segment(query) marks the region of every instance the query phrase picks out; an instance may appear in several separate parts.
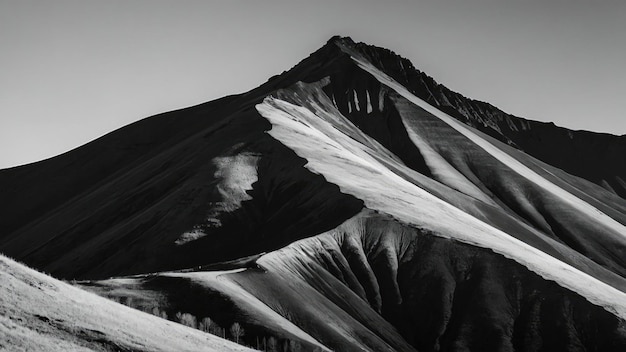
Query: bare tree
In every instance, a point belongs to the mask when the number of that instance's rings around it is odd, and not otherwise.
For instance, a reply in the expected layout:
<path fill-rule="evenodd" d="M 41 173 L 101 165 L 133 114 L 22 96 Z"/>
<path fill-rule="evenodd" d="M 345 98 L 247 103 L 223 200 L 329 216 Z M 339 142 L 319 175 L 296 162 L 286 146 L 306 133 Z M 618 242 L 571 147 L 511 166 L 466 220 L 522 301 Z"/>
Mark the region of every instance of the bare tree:
<path fill-rule="evenodd" d="M 267 339 L 267 351 L 272 352 L 277 352 L 278 344 L 278 343 L 275 337 L 271 336 Z"/>
<path fill-rule="evenodd" d="M 208 333 L 213 333 L 215 332 L 216 324 L 208 317 L 204 317 L 198 324 L 198 329 Z"/>
<path fill-rule="evenodd" d="M 239 343 L 239 339 L 243 336 L 245 332 L 243 328 L 239 323 L 235 322 L 230 328 L 230 332 L 233 337 L 234 338 L 236 343 Z"/>

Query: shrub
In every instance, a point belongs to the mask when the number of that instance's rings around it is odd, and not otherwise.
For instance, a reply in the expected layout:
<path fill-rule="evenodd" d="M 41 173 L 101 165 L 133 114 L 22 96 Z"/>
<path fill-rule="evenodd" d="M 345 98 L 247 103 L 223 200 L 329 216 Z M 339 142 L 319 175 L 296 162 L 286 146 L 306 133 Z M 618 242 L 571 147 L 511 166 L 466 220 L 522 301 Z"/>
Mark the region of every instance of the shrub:
<path fill-rule="evenodd" d="M 151 311 L 152 314 L 163 319 L 168 319 L 168 316 L 165 310 L 161 311 L 158 307 L 153 307 Z"/>
<path fill-rule="evenodd" d="M 175 316 L 176 317 L 176 321 L 183 325 L 185 325 L 193 328 L 197 328 L 197 321 L 196 317 L 188 313 L 185 313 L 177 312 Z"/>

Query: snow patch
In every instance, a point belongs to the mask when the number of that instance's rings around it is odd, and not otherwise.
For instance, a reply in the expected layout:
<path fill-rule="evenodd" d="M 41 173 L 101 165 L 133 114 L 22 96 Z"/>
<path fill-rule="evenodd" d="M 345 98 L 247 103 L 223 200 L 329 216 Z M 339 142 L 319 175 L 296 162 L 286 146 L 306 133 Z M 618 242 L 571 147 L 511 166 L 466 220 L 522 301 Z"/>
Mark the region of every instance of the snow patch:
<path fill-rule="evenodd" d="M 373 109 L 371 103 L 371 99 L 369 91 L 366 91 L 366 101 L 367 105 L 366 112 L 369 114 L 373 112 Z"/>
<path fill-rule="evenodd" d="M 202 225 L 182 234 L 174 243 L 180 245 L 199 239 L 207 235 L 202 229 L 208 227 L 220 227 L 221 223 L 218 217 L 221 213 L 233 211 L 240 208 L 243 201 L 252 199 L 247 191 L 252 189 L 252 185 L 258 180 L 257 165 L 260 156 L 256 154 L 246 153 L 242 153 L 232 156 L 217 157 L 212 160 L 217 169 L 214 175 L 215 179 L 220 179 L 217 189 L 222 196 L 223 201 L 214 204 L 204 223 Z"/>
<path fill-rule="evenodd" d="M 355 106 L 356 111 L 360 111 L 360 106 L 358 96 L 356 90 L 353 90 L 353 98 Z"/>
<path fill-rule="evenodd" d="M 199 228 L 195 228 L 190 231 L 186 232 L 184 232 L 175 242 L 176 245 L 182 245 L 189 242 L 199 239 L 207 235 L 206 233 Z M 216 221 L 216 227 L 219 226 L 219 220 L 214 219 L 210 219 Z"/>
<path fill-rule="evenodd" d="M 225 206 L 228 210 L 238 209 L 243 201 L 252 199 L 247 192 L 252 189 L 252 184 L 258 180 L 257 165 L 260 156 L 255 154 L 243 153 L 233 156 L 215 158 L 213 161 L 218 169 L 215 173 L 215 177 L 223 180 L 216 187 L 228 202 Z"/>

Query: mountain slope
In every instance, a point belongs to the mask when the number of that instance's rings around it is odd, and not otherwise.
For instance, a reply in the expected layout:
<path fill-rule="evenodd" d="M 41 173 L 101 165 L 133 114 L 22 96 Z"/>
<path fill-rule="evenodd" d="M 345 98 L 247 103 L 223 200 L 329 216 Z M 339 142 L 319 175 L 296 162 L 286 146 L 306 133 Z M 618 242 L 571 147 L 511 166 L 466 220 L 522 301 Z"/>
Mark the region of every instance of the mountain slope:
<path fill-rule="evenodd" d="M 288 87 L 297 80 L 314 82 L 328 75 L 332 83 L 325 88 L 335 101 L 340 112 L 351 119 L 360 129 L 381 143 L 411 168 L 427 176 L 432 176 L 421 151 L 411 139 L 395 105 L 376 80 L 359 68 L 337 44 L 352 48 L 363 57 L 378 55 L 385 58 L 373 62 L 390 66 L 387 52 L 336 38 L 291 70 L 248 93 L 143 120 L 66 154 L 39 163 L 1 171 L 0 180 L 5 216 L 0 220 L 5 232 L 0 238 L 0 250 L 63 277 L 95 277 L 181 268 L 205 263 L 195 249 L 172 244 L 184 233 L 212 232 L 218 243 L 204 236 L 205 248 L 214 248 L 211 261 L 224 260 L 282 246 L 294 240 L 332 228 L 361 209 L 360 203 L 332 190 L 332 184 L 319 191 L 324 181 L 301 168 L 304 161 L 262 132 L 270 128 L 253 107 L 278 87 Z M 215 187 L 227 170 L 219 170 L 219 161 L 237 157 L 241 153 L 260 156 L 253 159 L 258 174 L 239 193 L 251 191 L 260 193 L 243 201 L 241 211 L 233 211 L 222 199 L 230 197 Z M 559 220 L 543 219 L 515 199 L 507 205 L 544 232 L 563 232 Z M 622 213 L 625 208 L 622 202 L 596 190 L 593 195 Z M 360 123 L 367 116 L 367 99 L 379 101 L 379 108 L 371 113 L 385 116 Z M 578 244 L 570 233 L 558 236 L 586 255 L 589 248 Z M 329 209 L 316 217 L 325 219 L 321 225 L 305 217 L 314 209 Z M 438 172 L 449 179 L 460 176 L 452 167 Z M 476 196 L 476 186 L 466 182 L 462 191 Z M 284 204 L 286 199 L 308 199 L 304 204 Z M 170 256 L 172 262 L 160 264 L 155 257 Z M 118 243 L 135 243 L 120 253 Z M 406 67 L 406 76 L 413 72 L 399 57 L 392 57 Z M 221 244 L 234 232 L 243 236 Z M 619 271 L 622 264 L 601 263 Z M 494 192 L 507 192 L 490 188 L 484 201 Z M 597 261 L 607 253 L 591 254 Z M 283 175 L 285 169 L 294 170 L 295 175 Z M 352 108 L 355 95 L 361 106 Z M 65 257 L 56 257 L 61 247 Z M 462 186 L 449 183 L 455 190 Z M 248 248 L 242 248 L 242 243 L 250 243 Z M 301 187 L 297 197 L 292 193 Z M 257 236 L 251 232 L 269 234 Z"/>
<path fill-rule="evenodd" d="M 592 177 L 582 178 L 531 156 L 504 126 L 533 133 L 533 123 L 509 116 L 501 119 L 497 113 L 437 86 L 454 104 L 444 105 L 431 84 L 405 60 L 388 51 L 336 37 L 292 69 L 243 94 L 142 120 L 68 153 L 36 164 L 0 171 L 3 218 L 0 251 L 62 277 L 92 280 L 82 286 L 105 296 L 124 291 L 141 299 L 145 308 L 157 303 L 170 312 L 187 311 L 228 324 L 241 320 L 250 332 L 249 339 L 270 335 L 298 343 L 303 349 L 364 350 L 585 350 L 622 351 L 626 346 L 626 201 L 613 186 Z M 598 169 L 602 180 L 619 180 L 620 170 L 609 167 Z M 207 272 L 205 268 L 238 268 L 237 272 Z M 614 137 L 595 136 L 619 148 Z M 201 267 L 198 273 L 178 270 Z M 589 155 L 601 152 L 590 146 Z M 124 279 L 100 280 L 115 275 Z"/>
<path fill-rule="evenodd" d="M 83 287 L 103 295 L 120 299 L 131 297 L 140 306 L 156 304 L 150 297 L 154 291 L 165 298 L 157 303 L 161 309 L 172 311 L 182 310 L 198 316 L 208 316 L 226 326 L 235 314 L 248 330 L 262 336 L 298 339 L 303 347 L 310 346 L 308 337 L 298 338 L 293 328 L 273 324 L 272 315 L 278 313 L 302 331 L 306 331 L 317 341 L 333 350 L 348 351 L 370 350 L 425 351 L 468 349 L 486 351 L 577 350 L 621 351 L 626 345 L 624 322 L 578 295 L 536 275 L 515 262 L 491 251 L 433 235 L 424 230 L 403 224 L 388 216 L 364 211 L 331 231 L 296 242 L 280 250 L 266 254 L 257 260 L 258 267 L 220 272 L 206 271 L 158 274 L 85 283 Z M 179 293 L 180 287 L 188 287 L 184 296 Z"/>
<path fill-rule="evenodd" d="M 626 158 L 623 152 L 626 148 L 626 135 L 616 136 L 604 133 L 595 133 L 587 131 L 577 131 L 557 126 L 552 123 L 539 122 L 518 117 L 504 112 L 488 103 L 467 98 L 438 83 L 431 77 L 415 68 L 411 62 L 397 55 L 391 51 L 359 43 L 354 46 L 375 66 L 388 74 L 418 97 L 455 118 L 501 141 L 520 149 L 534 157 L 574 175 L 587 179 L 622 197 L 626 197 Z"/>
<path fill-rule="evenodd" d="M 0 236 L 0 250 L 29 264 L 65 278 L 99 277 L 188 267 L 205 263 L 207 254 L 204 250 L 210 247 L 212 261 L 220 261 L 280 247 L 294 240 L 327 230 L 359 211 L 361 202 L 339 193 L 337 188 L 301 167 L 305 161 L 263 132 L 270 126 L 253 107 L 278 85 L 291 84 L 300 75 L 321 77 L 329 45 L 282 77 L 271 80 L 264 86 L 245 94 L 153 117 L 123 128 L 66 154 L 37 163 L 0 171 L 0 179 L 3 215 L 0 225 L 5 230 Z M 253 189 L 258 194 L 237 212 L 222 208 L 224 196 L 217 187 L 227 170 L 219 170 L 219 161 L 243 153 L 263 156 L 257 159 L 257 174 Z M 195 232 L 199 228 L 214 234 L 203 238 L 204 246 L 175 244 L 184 233 Z"/>
<path fill-rule="evenodd" d="M 297 91 L 278 92 L 279 99 L 269 98 L 256 108 L 274 124 L 270 133 L 308 160 L 307 167 L 323 175 L 329 181 L 339 185 L 342 191 L 363 200 L 368 208 L 390 214 L 401 221 L 409 223 L 441 236 L 454 238 L 463 242 L 491 249 L 521 263 L 535 271 L 556 270 L 552 273 L 540 272 L 550 279 L 557 280 L 567 287 L 577 284 L 576 291 L 580 292 L 595 285 L 581 278 L 587 276 L 574 270 L 571 277 L 566 272 L 570 270 L 569 265 L 560 267 L 561 261 L 552 262 L 553 258 L 541 252 L 534 252 L 522 242 L 509 235 L 442 201 L 388 169 L 385 164 L 392 164 L 393 160 L 377 160 L 382 153 L 373 151 L 336 128 L 341 122 L 326 119 L 341 119 L 340 114 L 325 112 L 324 108 L 332 109 L 331 101 L 323 96 L 318 86 L 313 85 L 299 85 Z M 585 226 L 604 226 L 604 232 L 620 246 L 618 250 L 623 250 L 626 230 L 622 224 L 600 212 L 590 214 L 601 218 L 597 221 L 589 220 L 574 225 Z M 614 312 L 626 317 L 626 294 L 599 282 L 596 291 L 585 296 L 589 300 L 609 292 L 604 301 L 605 305 L 618 298 Z M 586 211 L 594 211 L 585 208 L 580 211 L 581 216 L 587 215 Z"/>
<path fill-rule="evenodd" d="M 249 349 L 218 337 L 155 317 L 129 308 L 71 286 L 28 268 L 5 257 L 0 255 L 0 317 L 0 349 L 10 351 L 204 351 L 249 351 Z"/>

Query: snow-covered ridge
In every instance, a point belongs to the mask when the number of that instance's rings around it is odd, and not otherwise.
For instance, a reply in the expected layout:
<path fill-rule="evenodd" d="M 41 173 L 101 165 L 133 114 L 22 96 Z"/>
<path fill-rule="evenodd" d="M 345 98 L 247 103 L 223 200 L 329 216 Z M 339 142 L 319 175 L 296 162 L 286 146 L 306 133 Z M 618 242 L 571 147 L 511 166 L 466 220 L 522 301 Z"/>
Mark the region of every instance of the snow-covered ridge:
<path fill-rule="evenodd" d="M 568 203 L 583 213 L 588 215 L 603 225 L 610 231 L 619 236 L 626 238 L 626 227 L 590 204 L 551 182 L 540 175 L 505 152 L 496 147 L 488 141 L 478 135 L 468 127 L 447 114 L 436 108 L 409 92 L 406 88 L 378 69 L 354 51 L 344 46 L 339 46 L 348 53 L 357 65 L 377 79 L 382 84 L 388 87 L 408 100 L 446 123 L 501 162 L 546 191 L 551 193 Z"/>
<path fill-rule="evenodd" d="M 272 128 L 268 133 L 292 149 L 300 156 L 308 160 L 307 168 L 322 175 L 330 182 L 337 184 L 342 191 L 363 200 L 368 208 L 387 213 L 402 221 L 427 230 L 439 236 L 452 238 L 467 243 L 492 250 L 523 265 L 546 279 L 555 281 L 564 287 L 578 293 L 590 301 L 621 317 L 626 319 L 626 294 L 563 262 L 483 222 L 438 198 L 404 179 L 390 170 L 380 160 L 393 164 L 391 153 L 372 148 L 376 143 L 369 140 L 363 141 L 367 136 L 350 134 L 357 128 L 335 108 L 332 102 L 321 90 L 322 83 L 314 84 L 298 84 L 290 90 L 279 91 L 275 97 L 269 97 L 256 107 L 259 113 L 272 123 Z M 563 194 L 546 180 L 535 180 L 573 202 L 572 195 Z M 485 148 L 497 149 L 469 131 L 464 131 Z M 499 156 L 501 161 L 508 164 L 512 158 L 493 150 L 488 150 Z M 398 87 L 383 78 L 380 80 L 395 90 L 402 91 L 402 86 Z M 616 229 L 615 221 L 605 215 L 604 223 Z M 513 159 L 519 172 L 527 172 L 520 163 Z M 528 177 L 541 177 L 530 173 Z"/>

